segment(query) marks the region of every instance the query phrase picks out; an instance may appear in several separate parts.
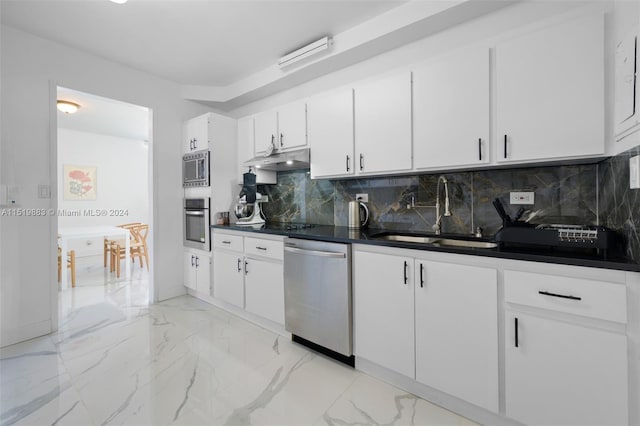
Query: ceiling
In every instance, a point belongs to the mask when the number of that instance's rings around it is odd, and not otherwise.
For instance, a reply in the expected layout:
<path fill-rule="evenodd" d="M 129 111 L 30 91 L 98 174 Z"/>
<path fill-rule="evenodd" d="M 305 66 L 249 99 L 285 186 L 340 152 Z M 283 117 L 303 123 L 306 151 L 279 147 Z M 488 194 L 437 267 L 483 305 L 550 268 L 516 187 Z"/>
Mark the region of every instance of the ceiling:
<path fill-rule="evenodd" d="M 281 56 L 324 36 L 340 33 L 390 9 L 403 4 L 407 0 L 287 0 L 283 1 L 261 0 L 237 0 L 233 1 L 213 0 L 130 0 L 125 4 L 119 5 L 106 0 L 0 0 L 1 23 L 70 46 L 183 85 L 227 86 L 274 64 Z"/>
<path fill-rule="evenodd" d="M 61 87 L 57 89 L 58 99 L 72 101 L 82 106 L 75 114 L 67 114 L 57 111 L 58 127 L 92 133 L 139 141 L 148 141 L 150 124 L 149 111 L 146 107 L 130 104 Z"/>
<path fill-rule="evenodd" d="M 174 82 L 181 86 L 182 97 L 225 111 L 230 111 L 257 100 L 280 92 L 504 7 L 522 0 L 131 0 L 121 5 L 105 0 L 0 0 L 0 22 L 33 34 Z M 277 66 L 278 58 L 325 36 L 331 36 L 332 44 L 330 49 L 285 69 Z"/>

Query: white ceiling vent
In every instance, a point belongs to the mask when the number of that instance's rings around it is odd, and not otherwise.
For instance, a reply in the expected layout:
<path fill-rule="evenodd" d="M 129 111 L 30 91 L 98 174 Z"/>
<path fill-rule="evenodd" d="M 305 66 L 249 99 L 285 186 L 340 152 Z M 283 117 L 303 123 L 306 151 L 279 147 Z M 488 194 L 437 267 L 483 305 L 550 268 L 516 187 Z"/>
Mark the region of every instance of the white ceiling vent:
<path fill-rule="evenodd" d="M 279 59 L 278 64 L 280 68 L 284 68 L 293 64 L 299 61 L 321 52 L 329 48 L 331 44 L 332 39 L 328 36 L 307 45 L 301 48 L 289 53 Z"/>

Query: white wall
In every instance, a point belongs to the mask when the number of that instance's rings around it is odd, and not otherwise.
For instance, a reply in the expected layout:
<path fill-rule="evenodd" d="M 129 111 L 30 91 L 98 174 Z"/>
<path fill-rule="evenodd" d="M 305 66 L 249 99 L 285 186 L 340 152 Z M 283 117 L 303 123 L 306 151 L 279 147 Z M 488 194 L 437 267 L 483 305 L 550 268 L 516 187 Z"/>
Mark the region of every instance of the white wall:
<path fill-rule="evenodd" d="M 149 223 L 148 182 L 148 144 L 141 140 L 134 140 L 62 128 L 58 128 L 58 135 L 58 227 L 65 227 L 100 225 L 115 225 L 132 222 Z M 97 200 L 65 200 L 63 196 L 64 164 L 79 166 L 97 166 L 96 186 L 97 190 Z M 98 239 L 70 241 L 69 248 L 76 250 L 76 257 L 102 253 L 102 241 Z M 99 210 L 108 212 L 107 216 L 95 215 Z"/>
<path fill-rule="evenodd" d="M 0 105 L 0 183 L 15 185 L 19 191 L 19 205 L 25 208 L 57 208 L 56 168 L 55 129 L 55 85 L 151 108 L 153 116 L 152 137 L 152 167 L 155 208 L 151 214 L 152 234 L 151 248 L 154 258 L 152 274 L 155 284 L 155 298 L 162 300 L 184 294 L 182 263 L 182 225 L 181 148 L 181 125 L 183 121 L 210 110 L 200 105 L 181 99 L 178 85 L 164 80 L 3 25 L 0 29 L 0 83 L 2 90 Z M 57 296 L 55 241 L 55 218 L 0 216 L 0 346 L 48 333 L 57 327 L 57 306 L 51 302 L 52 295 Z M 52 199 L 37 198 L 37 184 L 52 185 Z"/>

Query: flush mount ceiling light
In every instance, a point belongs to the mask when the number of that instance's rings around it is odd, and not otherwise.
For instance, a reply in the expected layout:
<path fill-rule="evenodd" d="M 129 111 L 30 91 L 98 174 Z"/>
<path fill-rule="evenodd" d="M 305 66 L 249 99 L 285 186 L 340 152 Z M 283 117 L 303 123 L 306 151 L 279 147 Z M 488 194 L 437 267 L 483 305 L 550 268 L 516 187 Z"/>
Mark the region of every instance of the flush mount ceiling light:
<path fill-rule="evenodd" d="M 109 0 L 112 2 L 118 4 L 123 4 L 127 2 L 129 0 Z"/>
<path fill-rule="evenodd" d="M 76 112 L 80 107 L 80 105 L 76 103 L 70 101 L 62 100 L 58 100 L 57 103 L 57 109 L 62 112 L 66 114 L 72 114 Z"/>
<path fill-rule="evenodd" d="M 283 68 L 321 52 L 327 49 L 331 46 L 332 39 L 329 37 L 325 37 L 319 40 L 318 40 L 292 52 L 282 57 L 278 62 L 279 67 Z"/>

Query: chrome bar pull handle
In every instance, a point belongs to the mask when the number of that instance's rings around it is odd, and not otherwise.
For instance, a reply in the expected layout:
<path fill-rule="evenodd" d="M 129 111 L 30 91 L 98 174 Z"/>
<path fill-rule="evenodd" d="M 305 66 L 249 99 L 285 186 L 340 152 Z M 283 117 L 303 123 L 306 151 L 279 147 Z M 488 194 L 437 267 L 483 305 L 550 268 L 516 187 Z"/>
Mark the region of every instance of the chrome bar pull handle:
<path fill-rule="evenodd" d="M 478 147 L 479 161 L 482 161 L 482 140 L 480 137 L 478 140 Z"/>
<path fill-rule="evenodd" d="M 407 272 L 408 266 L 408 262 L 406 261 L 404 261 L 404 271 L 403 269 L 404 277 L 404 284 L 406 285 L 408 282 L 408 276 Z"/>
<path fill-rule="evenodd" d="M 350 170 L 350 159 L 349 155 L 346 155 L 346 171 L 349 172 Z"/>
<path fill-rule="evenodd" d="M 237 260 L 237 271 L 240 272 L 242 271 L 241 264 L 242 261 L 239 257 Z"/>
<path fill-rule="evenodd" d="M 364 169 L 364 158 L 363 154 L 360 154 L 360 171 L 363 171 Z"/>
<path fill-rule="evenodd" d="M 517 348 L 519 347 L 519 343 L 518 326 L 518 318 L 516 317 L 514 318 L 515 336 L 515 347 Z"/>
<path fill-rule="evenodd" d="M 420 287 L 423 288 L 424 286 L 424 275 L 423 277 L 424 270 L 424 266 L 421 262 L 420 265 Z"/>

